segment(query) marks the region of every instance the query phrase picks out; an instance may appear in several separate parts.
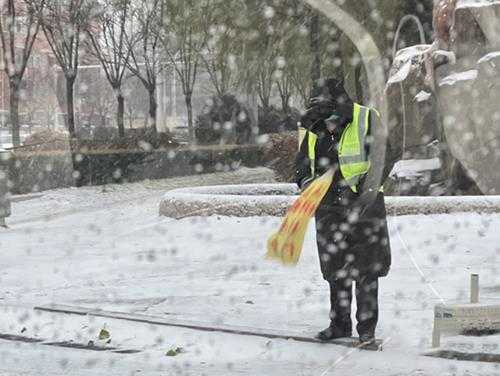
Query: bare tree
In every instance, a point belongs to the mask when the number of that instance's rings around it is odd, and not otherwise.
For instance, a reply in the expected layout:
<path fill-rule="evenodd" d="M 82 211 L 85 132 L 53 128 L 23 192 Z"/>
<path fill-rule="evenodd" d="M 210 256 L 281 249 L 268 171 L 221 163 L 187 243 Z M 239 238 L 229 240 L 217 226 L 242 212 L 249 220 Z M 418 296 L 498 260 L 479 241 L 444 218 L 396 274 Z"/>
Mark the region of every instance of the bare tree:
<path fill-rule="evenodd" d="M 67 124 L 68 129 L 71 138 L 76 138 L 74 108 L 74 84 L 77 77 L 80 54 L 80 45 L 84 33 L 88 28 L 94 14 L 94 10 L 97 9 L 95 0 L 46 0 L 46 4 L 44 10 L 41 24 L 45 35 L 57 62 L 64 74 L 66 86 Z"/>
<path fill-rule="evenodd" d="M 311 70 L 313 58 L 309 52 L 308 23 L 310 10 L 304 4 L 296 0 L 288 0 L 275 5 L 275 18 L 281 20 L 280 36 L 276 44 L 279 51 L 280 56 L 277 61 L 278 69 L 275 74 L 276 78 L 276 84 L 282 105 L 282 110 L 287 115 L 291 113 L 290 102 L 291 98 L 296 96 L 303 97 L 309 97 L 311 82 L 310 77 L 304 73 Z"/>
<path fill-rule="evenodd" d="M 204 50 L 200 55 L 201 60 L 217 95 L 220 98 L 229 93 L 238 86 L 239 80 L 238 73 L 239 67 L 242 63 L 241 58 L 245 41 L 239 36 L 246 33 L 241 33 L 240 22 L 242 11 L 245 7 L 244 0 L 234 0 L 230 2 L 222 1 L 216 2 L 212 7 L 212 21 L 210 27 L 206 27 L 207 40 Z"/>
<path fill-rule="evenodd" d="M 284 73 L 293 86 L 293 91 L 297 94 L 301 101 L 304 108 L 308 106 L 310 94 L 311 92 L 313 83 L 310 75 L 303 73 L 306 72 L 310 72 L 312 63 L 310 51 L 308 49 L 310 44 L 303 40 L 302 39 L 298 45 L 302 47 L 302 54 L 297 54 L 291 64 L 287 66 Z"/>
<path fill-rule="evenodd" d="M 45 6 L 45 0 L 26 0 L 19 1 L 11 0 L 6 0 L 1 3 L 0 8 L 0 33 L 1 45 L 3 53 L 4 68 L 9 80 L 10 100 L 10 120 L 12 127 L 12 142 L 15 147 L 20 145 L 19 103 L 21 83 L 35 42 L 37 37 L 40 25 L 39 20 L 39 11 Z"/>
<path fill-rule="evenodd" d="M 163 45 L 165 53 L 176 72 L 179 78 L 185 99 L 188 118 L 188 128 L 190 140 L 194 141 L 195 137 L 194 132 L 192 100 L 193 91 L 199 71 L 200 59 L 200 55 L 206 44 L 207 38 L 206 29 L 210 27 L 211 21 L 210 15 L 212 10 L 213 0 L 164 0 L 166 21 L 161 33 Z"/>
<path fill-rule="evenodd" d="M 311 67 L 311 76 L 312 86 L 316 87 L 321 76 L 321 19 L 318 13 L 314 12 L 311 12 L 309 23 L 310 39 L 310 46 L 312 54 L 313 60 Z"/>
<path fill-rule="evenodd" d="M 289 75 L 287 75 L 285 71 L 284 73 L 281 69 L 277 75 L 276 82 L 282 105 L 282 109 L 285 114 L 290 114 L 290 100 L 293 94 L 294 87 Z"/>
<path fill-rule="evenodd" d="M 131 53 L 131 46 L 126 39 L 126 32 L 129 21 L 129 16 L 131 5 L 131 0 L 104 0 L 103 4 L 103 10 L 97 18 L 98 28 L 93 27 L 87 30 L 88 38 L 92 46 L 93 55 L 98 59 L 104 70 L 106 77 L 114 91 L 117 102 L 117 126 L 121 137 L 125 136 L 124 117 L 124 96 L 122 90 L 122 85 L 124 76 Z"/>
<path fill-rule="evenodd" d="M 26 77 L 32 87 L 28 90 L 25 100 L 23 100 L 22 107 L 32 118 L 36 118 L 40 123 L 50 129 L 55 122 L 55 117 L 58 107 L 58 101 L 56 97 L 57 93 L 57 85 L 54 79 L 54 72 L 50 69 L 48 64 L 45 62 L 41 64 L 35 64 L 27 70 Z M 38 56 L 38 58 L 48 60 L 49 56 Z M 34 52 L 35 57 L 36 52 Z"/>
<path fill-rule="evenodd" d="M 292 97 L 299 96 L 306 107 L 312 84 L 311 76 L 306 73 L 311 71 L 315 60 L 310 51 L 310 40 L 308 24 L 310 17 L 310 9 L 295 1 L 293 7 L 290 5 L 291 12 L 285 12 L 283 8 L 277 8 L 276 17 L 287 20 L 282 34 L 277 45 L 280 51 L 280 57 L 278 60 L 278 72 L 276 79 L 276 83 L 282 104 L 283 113 L 290 114 L 290 100 Z"/>
<path fill-rule="evenodd" d="M 164 0 L 150 0 L 133 3 L 132 23 L 130 30 L 126 30 L 126 39 L 131 59 L 127 59 L 127 67 L 142 83 L 148 92 L 149 98 L 149 117 L 148 122 L 153 131 L 157 133 L 157 101 L 156 94 L 158 78 L 164 68 L 161 41 L 161 34 L 157 31 L 162 30 L 164 10 Z"/>
<path fill-rule="evenodd" d="M 271 109 L 271 98 L 276 82 L 280 81 L 281 88 L 285 97 L 289 95 L 288 90 L 291 86 L 282 82 L 283 74 L 282 70 L 283 66 L 282 62 L 286 63 L 284 50 L 290 46 L 290 41 L 297 37 L 294 13 L 289 13 L 294 7 L 296 2 L 291 0 L 282 2 L 267 0 L 263 2 L 253 0 L 246 3 L 250 27 L 248 32 L 251 36 L 245 45 L 244 54 L 245 66 L 242 70 L 242 81 L 248 90 L 257 92 L 263 111 L 266 115 Z"/>
<path fill-rule="evenodd" d="M 257 93 L 264 113 L 269 113 L 271 106 L 271 94 L 275 83 L 274 76 L 276 69 L 276 60 L 279 56 L 279 52 L 276 46 L 278 36 L 272 32 L 269 24 L 273 21 L 263 16 L 260 4 L 255 2 L 247 4 L 249 14 L 252 36 L 245 44 L 243 54 L 245 63 L 240 72 L 240 79 L 246 91 Z M 258 30 L 262 30 L 260 33 L 254 33 Z"/>
<path fill-rule="evenodd" d="M 128 121 L 128 126 L 130 129 L 135 128 L 138 120 L 143 120 L 144 126 L 145 128 L 147 125 L 147 112 L 149 99 L 142 93 L 145 91 L 144 86 L 136 76 L 129 77 L 128 74 L 124 82 L 124 95 L 126 99 L 125 104 L 125 110 Z"/>
<path fill-rule="evenodd" d="M 282 70 L 283 74 L 276 81 L 283 105 L 285 100 L 291 96 L 297 96 L 301 99 L 303 106 L 307 107 L 312 89 L 320 77 L 337 77 L 342 74 L 339 72 L 340 64 L 338 45 L 339 34 L 336 28 L 328 19 L 322 16 L 316 18 L 314 9 L 298 6 L 296 11 L 290 19 L 293 24 L 293 28 L 286 31 L 287 38 L 283 38 L 279 45 L 286 63 Z M 323 26 L 318 29 L 318 24 Z M 315 21 L 317 25 L 311 25 Z M 311 72 L 309 75 L 304 72 Z"/>
<path fill-rule="evenodd" d="M 79 82 L 83 81 L 83 77 L 87 74 L 87 84 L 79 84 L 79 91 L 84 91 L 79 95 L 85 109 L 85 114 L 81 122 L 89 126 L 103 127 L 107 127 L 108 123 L 108 119 L 110 119 L 113 112 L 113 108 L 116 101 L 114 100 L 112 87 L 104 79 L 100 80 L 89 80 L 92 74 L 92 73 L 83 71 L 79 76 Z"/>

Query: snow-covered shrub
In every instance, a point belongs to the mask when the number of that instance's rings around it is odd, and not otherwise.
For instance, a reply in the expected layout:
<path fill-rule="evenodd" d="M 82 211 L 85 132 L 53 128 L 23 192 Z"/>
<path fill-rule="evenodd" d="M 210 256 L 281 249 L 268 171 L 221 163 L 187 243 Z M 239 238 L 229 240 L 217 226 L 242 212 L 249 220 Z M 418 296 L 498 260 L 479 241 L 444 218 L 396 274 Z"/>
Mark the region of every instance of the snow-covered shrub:
<path fill-rule="evenodd" d="M 213 96 L 196 120 L 195 127 L 195 134 L 198 144 L 245 144 L 250 142 L 252 133 L 252 122 L 251 115 L 247 108 L 237 100 L 236 96 L 227 94 L 221 97 Z"/>
<path fill-rule="evenodd" d="M 37 151 L 60 150 L 67 150 L 69 147 L 69 139 L 68 134 L 53 130 L 49 129 L 33 133 L 27 137 L 24 143 L 22 150 L 25 151 Z"/>
<path fill-rule="evenodd" d="M 267 109 L 259 108 L 259 133 L 264 134 L 279 133 L 289 131 L 293 131 L 297 130 L 297 124 L 300 119 L 300 113 L 297 109 L 291 108 L 287 113 L 272 106 Z"/>
<path fill-rule="evenodd" d="M 270 134 L 266 136 L 267 141 L 264 145 L 264 158 L 266 165 L 275 171 L 279 181 L 288 182 L 293 182 L 295 171 L 295 156 L 298 151 L 298 136 L 297 132 L 284 132 L 282 133 Z"/>

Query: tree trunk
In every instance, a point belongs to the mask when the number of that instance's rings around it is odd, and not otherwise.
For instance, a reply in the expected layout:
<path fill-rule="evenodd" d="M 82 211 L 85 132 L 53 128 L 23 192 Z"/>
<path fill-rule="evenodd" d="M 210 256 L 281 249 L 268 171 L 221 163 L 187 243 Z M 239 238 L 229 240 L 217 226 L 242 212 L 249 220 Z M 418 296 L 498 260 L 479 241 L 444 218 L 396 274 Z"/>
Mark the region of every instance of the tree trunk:
<path fill-rule="evenodd" d="M 128 111 L 129 128 L 129 129 L 133 129 L 133 126 L 134 120 L 132 116 L 133 116 L 132 111 L 128 110 L 127 113 Z"/>
<path fill-rule="evenodd" d="M 251 142 L 255 142 L 257 137 L 259 133 L 258 114 L 258 101 L 256 96 L 255 93 L 249 94 L 247 92 L 246 101 L 246 106 L 247 106 L 249 110 L 249 114 L 251 124 L 252 132 L 252 136 L 254 136 Z"/>
<path fill-rule="evenodd" d="M 185 100 L 188 118 L 188 125 L 189 139 L 191 143 L 195 143 L 195 135 L 193 121 L 192 97 L 192 93 L 189 93 L 185 94 Z"/>
<path fill-rule="evenodd" d="M 310 43 L 311 51 L 313 55 L 313 61 L 311 67 L 311 73 L 312 87 L 315 88 L 318 82 L 321 77 L 321 62 L 320 29 L 320 20 L 319 15 L 315 13 L 311 16 L 310 21 Z"/>
<path fill-rule="evenodd" d="M 291 113 L 290 104 L 290 95 L 288 94 L 286 94 L 283 99 L 283 106 L 284 106 L 283 110 L 286 115 L 289 115 Z"/>
<path fill-rule="evenodd" d="M 66 89 L 67 111 L 67 126 L 69 134 L 71 139 L 77 138 L 76 135 L 74 107 L 74 85 L 76 77 L 70 76 L 66 76 Z"/>
<path fill-rule="evenodd" d="M 121 138 L 125 137 L 124 116 L 125 107 L 124 104 L 124 97 L 122 93 L 121 88 L 117 88 L 117 104 L 118 102 L 117 111 L 117 123 L 119 135 Z"/>
<path fill-rule="evenodd" d="M 259 95 L 260 99 L 262 108 L 264 113 L 267 113 L 271 107 L 270 100 L 270 96 L 264 95 L 265 94 L 261 94 Z"/>
<path fill-rule="evenodd" d="M 154 133 L 157 133 L 157 106 L 156 93 L 156 89 L 154 86 L 153 88 L 149 88 L 148 92 L 149 94 L 149 117 L 148 122 Z"/>
<path fill-rule="evenodd" d="M 10 118 L 12 134 L 12 143 L 15 148 L 21 145 L 20 135 L 19 112 L 19 98 L 20 80 L 16 78 L 12 78 L 9 80 L 10 96 Z"/>
<path fill-rule="evenodd" d="M 288 115 L 290 112 L 290 105 L 289 107 L 290 96 L 289 92 L 284 89 L 280 87 L 279 88 L 279 92 L 282 105 L 282 110 L 285 115 Z"/>

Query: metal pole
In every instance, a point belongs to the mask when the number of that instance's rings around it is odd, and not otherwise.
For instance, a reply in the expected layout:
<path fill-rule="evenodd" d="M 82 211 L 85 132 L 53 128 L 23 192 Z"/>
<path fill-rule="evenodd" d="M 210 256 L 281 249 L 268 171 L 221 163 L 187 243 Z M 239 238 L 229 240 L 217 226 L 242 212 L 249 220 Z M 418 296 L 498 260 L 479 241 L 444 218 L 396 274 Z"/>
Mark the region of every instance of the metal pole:
<path fill-rule="evenodd" d="M 426 44 L 425 32 L 422 23 L 418 17 L 410 14 L 405 16 L 401 19 L 396 32 L 395 35 L 393 45 L 393 61 L 395 57 L 397 52 L 399 37 L 402 28 L 406 23 L 410 21 L 414 21 L 417 26 L 419 33 L 420 39 L 420 43 L 422 44 Z"/>
<path fill-rule="evenodd" d="M 167 105 L 168 101 L 167 90 L 167 77 L 168 75 L 166 71 L 163 71 L 162 74 L 163 78 L 162 89 L 162 113 L 164 130 L 169 132 L 169 125 L 167 121 L 168 117 Z"/>
<path fill-rule="evenodd" d="M 173 113 L 173 118 L 175 119 L 175 123 L 177 123 L 177 86 L 177 81 L 176 72 L 174 68 L 173 70 L 172 83 L 172 91 L 173 101 L 172 105 Z"/>
<path fill-rule="evenodd" d="M 440 347 L 440 332 L 438 328 L 436 328 L 436 323 L 435 321 L 434 326 L 435 326 L 432 333 L 432 348 L 436 348 Z"/>
<path fill-rule="evenodd" d="M 442 307 L 440 306 L 435 306 L 434 309 L 434 319 L 432 335 L 432 348 L 436 348 L 440 347 L 440 335 L 441 337 L 440 328 L 440 322 L 442 318 Z"/>
<path fill-rule="evenodd" d="M 470 298 L 470 302 L 473 303 L 478 303 L 479 301 L 479 275 L 477 274 L 472 274 L 471 277 L 471 283 Z"/>
<path fill-rule="evenodd" d="M 57 68 L 55 65 L 54 74 L 54 89 L 56 104 L 55 112 L 54 117 L 54 129 L 57 130 L 59 129 L 59 125 L 58 116 L 59 112 L 58 110 L 62 111 L 62 108 L 60 107 L 59 98 L 58 99 L 59 92 L 57 72 Z"/>

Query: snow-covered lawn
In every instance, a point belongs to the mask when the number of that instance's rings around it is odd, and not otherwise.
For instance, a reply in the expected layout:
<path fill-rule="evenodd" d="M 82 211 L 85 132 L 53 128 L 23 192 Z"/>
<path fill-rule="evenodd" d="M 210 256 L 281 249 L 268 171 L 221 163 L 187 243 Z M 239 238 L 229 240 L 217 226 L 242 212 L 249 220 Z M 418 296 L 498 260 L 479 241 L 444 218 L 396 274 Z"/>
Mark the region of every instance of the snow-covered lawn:
<path fill-rule="evenodd" d="M 0 340 L 0 375 L 162 375 L 193 374 L 221 375 L 232 374 L 266 375 L 500 375 L 498 364 L 450 361 L 419 356 L 430 347 L 434 303 L 468 301 L 469 276 L 473 271 L 480 274 L 480 302 L 500 302 L 500 232 L 500 215 L 462 214 L 390 218 L 393 264 L 391 275 L 381 281 L 380 295 L 381 311 L 377 336 L 388 341 L 383 352 L 361 352 L 330 345 L 319 345 L 154 326 L 108 319 L 33 312 L 33 306 L 54 303 L 138 313 L 202 322 L 287 330 L 312 335 L 328 323 L 328 302 L 327 287 L 320 277 L 312 227 L 308 233 L 302 258 L 297 268 L 286 268 L 264 260 L 266 238 L 279 224 L 280 218 L 241 218 L 215 217 L 175 220 L 158 217 L 158 204 L 166 186 L 151 183 L 107 187 L 104 193 L 100 187 L 51 191 L 33 200 L 14 203 L 10 230 L 0 230 L 0 333 L 19 334 L 47 339 L 70 340 L 83 343 L 93 340 L 104 325 L 111 332 L 112 346 L 142 350 L 139 354 L 126 355 L 57 348 L 34 344 L 21 344 Z M 499 336 L 474 342 L 475 350 L 499 352 Z M 470 339 L 460 336 L 443 338 L 444 346 L 459 348 Z M 186 351 L 175 357 L 164 356 L 167 350 L 178 345 Z"/>

